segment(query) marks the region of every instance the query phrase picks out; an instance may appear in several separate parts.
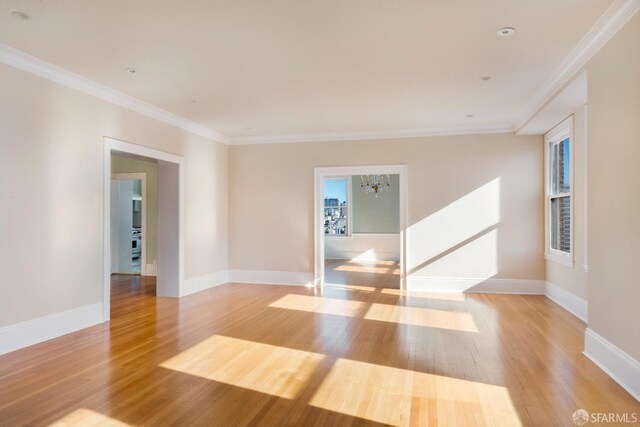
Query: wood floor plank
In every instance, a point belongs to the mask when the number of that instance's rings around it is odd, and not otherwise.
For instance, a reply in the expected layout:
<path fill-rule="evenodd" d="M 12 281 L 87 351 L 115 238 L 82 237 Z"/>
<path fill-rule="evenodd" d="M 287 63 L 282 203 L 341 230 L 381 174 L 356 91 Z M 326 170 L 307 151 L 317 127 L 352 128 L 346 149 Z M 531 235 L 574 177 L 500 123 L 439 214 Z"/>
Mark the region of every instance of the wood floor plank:
<path fill-rule="evenodd" d="M 303 287 L 227 284 L 180 299 L 155 297 L 154 278 L 134 276 L 112 276 L 112 321 L 0 357 L 0 426 L 45 425 L 222 425 L 277 425 L 554 426 L 571 425 L 571 413 L 580 407 L 593 412 L 640 413 L 640 404 L 582 354 L 586 325 L 543 296 L 417 293 L 409 294 L 398 289 L 397 267 L 393 264 L 358 263 L 328 260 L 327 270 L 336 284 L 321 290 Z"/>

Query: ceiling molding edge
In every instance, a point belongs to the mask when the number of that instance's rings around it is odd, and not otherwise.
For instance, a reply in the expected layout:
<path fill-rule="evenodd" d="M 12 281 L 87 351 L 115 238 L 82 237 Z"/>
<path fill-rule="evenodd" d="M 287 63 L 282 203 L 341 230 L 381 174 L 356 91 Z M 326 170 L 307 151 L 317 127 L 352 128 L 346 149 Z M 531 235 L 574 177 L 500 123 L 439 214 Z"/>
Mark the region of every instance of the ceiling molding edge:
<path fill-rule="evenodd" d="M 640 8 L 640 0 L 615 0 L 590 29 L 559 66 L 546 80 L 523 110 L 513 126 L 517 134 L 556 94 L 568 81 L 576 75 L 601 47 L 629 21 Z"/>
<path fill-rule="evenodd" d="M 3 44 L 0 44 L 0 62 L 52 81 L 133 111 L 162 122 L 220 143 L 229 144 L 229 139 L 226 135 L 135 98 L 109 87 L 50 63 Z"/>
<path fill-rule="evenodd" d="M 399 138 L 411 138 L 441 136 L 502 133 L 513 133 L 513 129 L 511 125 L 489 125 L 485 126 L 470 126 L 446 128 L 432 128 L 407 130 L 379 131 L 345 132 L 327 133 L 299 134 L 244 137 L 234 137 L 230 138 L 230 145 L 268 144 L 341 141 L 364 140 L 392 139 Z"/>

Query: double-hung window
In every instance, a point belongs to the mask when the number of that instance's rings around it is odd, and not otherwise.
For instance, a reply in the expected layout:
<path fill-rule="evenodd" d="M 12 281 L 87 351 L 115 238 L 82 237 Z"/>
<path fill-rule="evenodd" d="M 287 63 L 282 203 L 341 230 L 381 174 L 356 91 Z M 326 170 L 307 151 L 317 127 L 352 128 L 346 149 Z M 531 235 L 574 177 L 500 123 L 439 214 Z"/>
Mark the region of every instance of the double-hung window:
<path fill-rule="evenodd" d="M 324 223 L 323 227 L 325 235 L 337 237 L 346 237 L 351 235 L 351 177 L 333 177 L 324 179 Z"/>
<path fill-rule="evenodd" d="M 572 155 L 572 116 L 561 123 L 545 135 L 546 191 L 546 258 L 555 261 L 571 266 L 573 265 L 573 226 Z"/>

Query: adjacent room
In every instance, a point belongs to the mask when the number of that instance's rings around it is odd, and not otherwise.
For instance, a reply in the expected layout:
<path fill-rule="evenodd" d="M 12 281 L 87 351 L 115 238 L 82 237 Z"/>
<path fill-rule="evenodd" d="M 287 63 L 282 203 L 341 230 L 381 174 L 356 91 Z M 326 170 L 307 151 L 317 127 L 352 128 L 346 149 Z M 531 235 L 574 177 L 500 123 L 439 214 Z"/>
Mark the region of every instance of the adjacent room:
<path fill-rule="evenodd" d="M 2 0 L 0 10 L 0 426 L 516 426 L 633 425 L 640 422 L 640 112 L 640 0 L 428 0 L 204 1 L 190 0 L 80 1 Z"/>

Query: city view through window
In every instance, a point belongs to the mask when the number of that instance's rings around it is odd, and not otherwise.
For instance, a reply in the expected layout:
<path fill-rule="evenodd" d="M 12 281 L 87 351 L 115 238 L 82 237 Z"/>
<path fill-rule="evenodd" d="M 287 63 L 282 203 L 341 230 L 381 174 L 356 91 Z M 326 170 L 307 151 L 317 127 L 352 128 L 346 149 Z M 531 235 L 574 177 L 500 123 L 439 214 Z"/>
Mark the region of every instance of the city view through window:
<path fill-rule="evenodd" d="M 349 234 L 348 213 L 348 178 L 340 178 L 338 179 L 328 179 L 324 181 L 324 235 L 330 235 L 345 236 Z"/>

